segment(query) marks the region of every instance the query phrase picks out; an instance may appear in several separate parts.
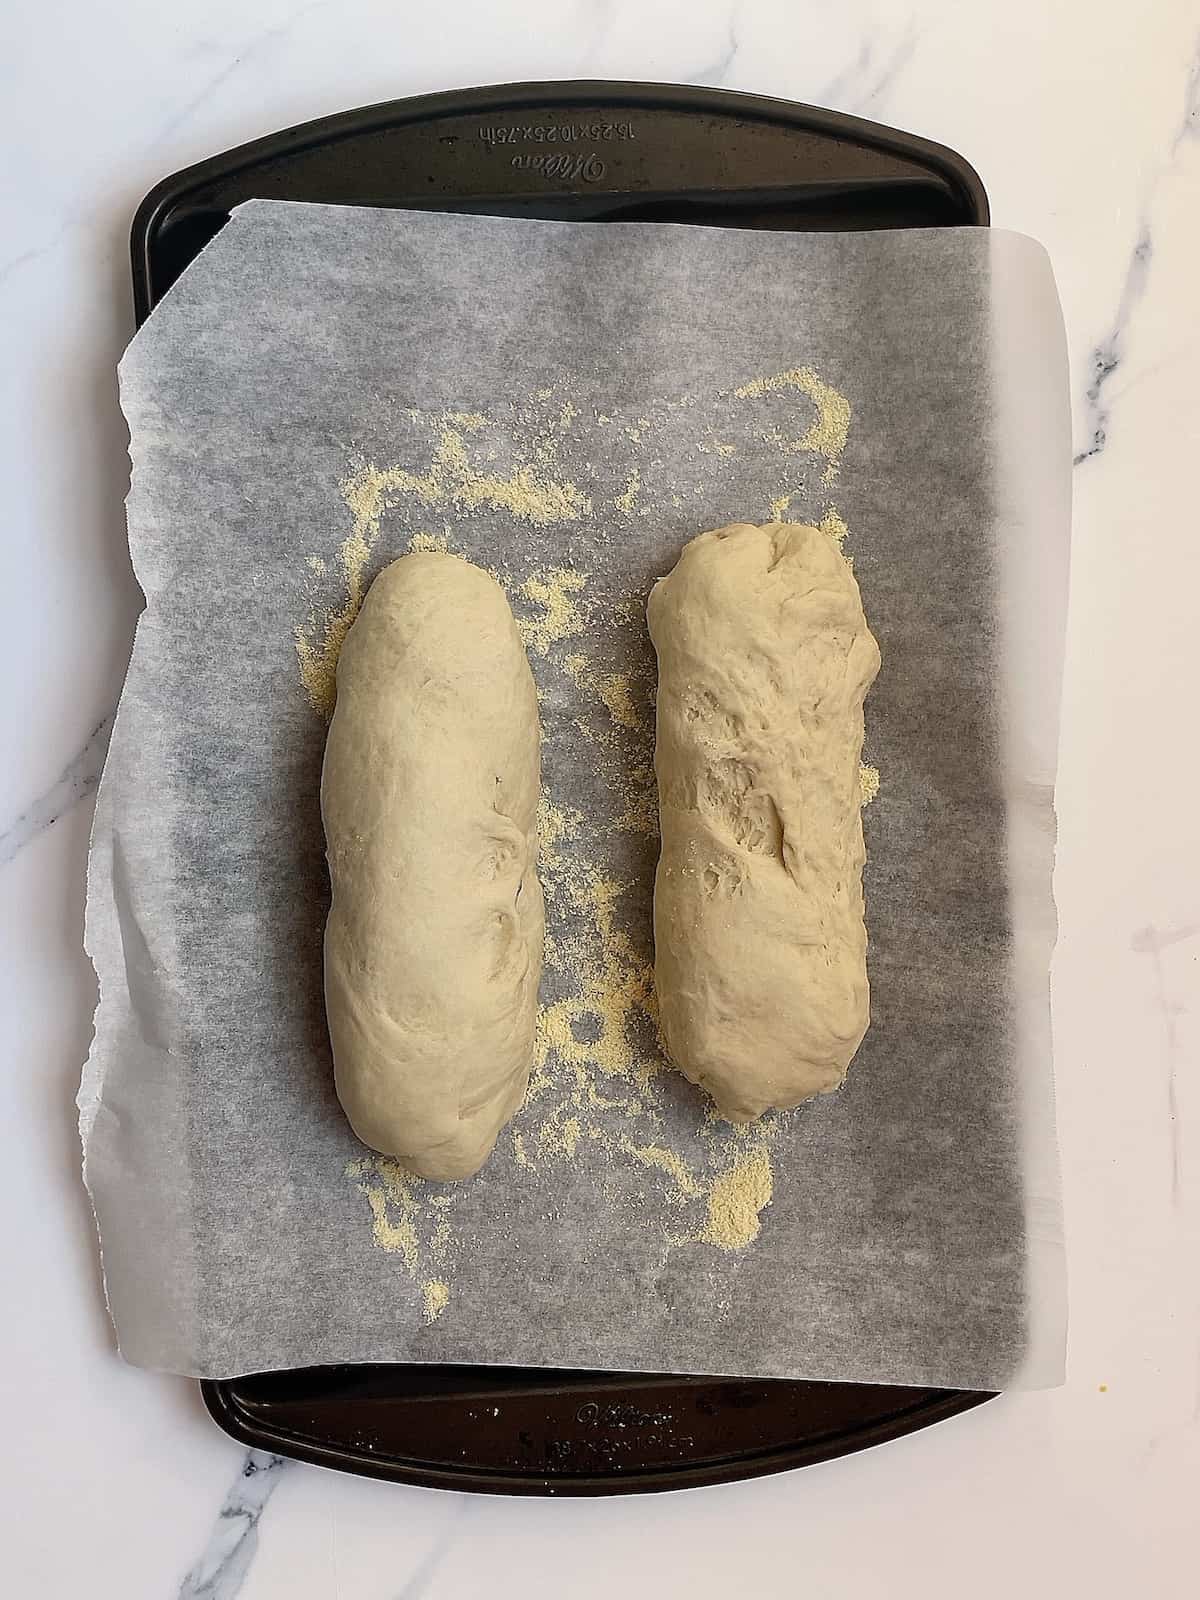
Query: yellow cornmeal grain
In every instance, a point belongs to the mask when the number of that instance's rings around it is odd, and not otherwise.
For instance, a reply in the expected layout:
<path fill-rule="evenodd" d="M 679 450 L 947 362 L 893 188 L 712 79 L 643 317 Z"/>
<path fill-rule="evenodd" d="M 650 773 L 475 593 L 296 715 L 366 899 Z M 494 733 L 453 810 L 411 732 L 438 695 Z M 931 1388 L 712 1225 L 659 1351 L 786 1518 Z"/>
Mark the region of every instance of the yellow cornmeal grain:
<path fill-rule="evenodd" d="M 402 1255 L 409 1274 L 415 1277 L 418 1269 L 419 1245 L 414 1219 L 417 1207 L 416 1188 L 422 1181 L 406 1173 L 395 1161 L 381 1156 L 371 1156 L 347 1165 L 345 1174 L 366 1198 L 371 1211 L 374 1242 L 381 1250 Z"/>
<path fill-rule="evenodd" d="M 771 500 L 768 512 L 768 522 L 774 522 L 782 521 L 789 507 L 791 499 L 791 494 L 782 494 Z"/>
<path fill-rule="evenodd" d="M 435 534 L 427 532 L 418 532 L 413 534 L 409 540 L 407 548 L 409 553 L 450 553 L 450 546 L 449 529 L 440 534 Z"/>
<path fill-rule="evenodd" d="M 619 1148 L 643 1166 L 655 1168 L 664 1172 L 672 1179 L 682 1197 L 691 1198 L 699 1196 L 702 1190 L 684 1159 L 676 1151 L 654 1144 L 639 1146 L 627 1139 L 617 1140 Z"/>
<path fill-rule="evenodd" d="M 382 468 L 368 461 L 340 482 L 341 495 L 352 519 L 352 529 L 340 547 L 338 559 L 345 585 L 343 603 L 320 614 L 314 609 L 307 625 L 294 629 L 294 642 L 303 686 L 315 711 L 327 718 L 332 715 L 336 697 L 336 665 L 344 639 L 363 601 L 365 570 L 386 510 L 399 496 L 411 496 L 427 507 L 448 503 L 468 511 L 485 505 L 537 526 L 573 521 L 591 511 L 591 501 L 572 484 L 540 474 L 525 464 L 506 477 L 478 471 L 470 460 L 462 433 L 485 425 L 487 419 L 477 413 L 447 413 L 435 454 L 426 473 L 417 473 L 397 466 Z M 431 548 L 414 542 L 411 548 Z"/>
<path fill-rule="evenodd" d="M 872 803 L 880 789 L 880 773 L 876 767 L 863 764 L 860 768 L 861 806 L 864 808 Z"/>
<path fill-rule="evenodd" d="M 597 693 L 615 722 L 626 729 L 635 730 L 646 725 L 635 700 L 632 676 L 627 673 L 604 673 L 594 679 Z"/>
<path fill-rule="evenodd" d="M 751 1124 L 731 1124 L 722 1117 L 713 1103 L 707 1102 L 704 1111 L 704 1124 L 700 1130 L 701 1137 L 710 1143 L 718 1134 L 726 1141 L 754 1141 L 759 1142 L 772 1140 L 779 1131 L 778 1113 L 769 1110 Z"/>
<path fill-rule="evenodd" d="M 621 802 L 621 809 L 610 825 L 612 833 L 631 832 L 653 836 L 658 832 L 657 791 L 650 757 L 654 720 L 654 685 L 639 672 L 597 672 L 589 657 L 579 652 L 564 657 L 562 665 L 577 687 L 596 698 L 608 713 L 611 725 L 597 725 L 595 719 L 585 715 L 574 720 L 577 728 L 600 752 L 603 775 L 608 786 Z M 615 606 L 613 616 L 620 622 L 639 622 L 644 608 L 640 596 L 633 596 Z M 630 734 L 646 740 L 644 756 L 629 747 Z"/>
<path fill-rule="evenodd" d="M 485 504 L 538 527 L 573 521 L 590 511 L 592 502 L 571 483 L 542 476 L 525 464 L 506 477 L 478 471 L 472 463 L 461 430 L 446 423 L 427 471 L 422 473 L 395 466 L 383 469 L 368 461 L 342 485 L 343 496 L 359 527 L 377 530 L 384 510 L 399 496 L 412 496 L 426 506 L 450 504 L 469 510 Z"/>
<path fill-rule="evenodd" d="M 708 1222 L 699 1240 L 729 1251 L 743 1249 L 760 1234 L 760 1213 L 772 1202 L 773 1176 L 769 1150 L 763 1145 L 757 1145 L 712 1182 L 708 1195 Z"/>
<path fill-rule="evenodd" d="M 532 619 L 517 617 L 518 627 L 526 647 L 542 657 L 548 656 L 553 645 L 567 638 L 583 633 L 587 618 L 583 607 L 576 597 L 586 588 L 587 577 L 573 569 L 557 567 L 532 574 L 518 587 L 517 594 L 540 609 L 540 615 Z"/>
<path fill-rule="evenodd" d="M 629 1078 L 645 1083 L 661 1069 L 662 1063 L 647 1056 L 637 1043 L 635 1031 L 640 1019 L 654 1019 L 652 963 L 637 953 L 628 935 L 616 925 L 614 905 L 627 886 L 603 876 L 593 868 L 584 867 L 566 885 L 568 900 L 590 926 L 591 939 L 572 939 L 568 961 L 579 990 L 540 1008 L 535 1037 L 535 1082 L 545 1083 L 551 1053 L 574 1074 L 578 1091 L 583 1094 L 594 1070 L 609 1078 Z M 566 953 L 556 949 L 550 960 L 565 958 Z"/>
<path fill-rule="evenodd" d="M 338 560 L 345 586 L 345 599 L 341 606 L 319 617 L 314 610 L 307 626 L 294 628 L 294 644 L 302 682 L 313 709 L 326 718 L 332 715 L 336 698 L 336 670 L 342 644 L 361 605 L 365 589 L 365 570 L 378 534 L 378 517 L 372 522 L 352 508 L 355 525 L 338 550 Z"/>
<path fill-rule="evenodd" d="M 541 477 L 529 466 L 521 466 L 509 478 L 473 473 L 470 469 L 460 442 L 448 431 L 453 469 L 461 477 L 451 493 L 452 502 L 468 509 L 484 504 L 508 511 L 514 518 L 539 526 L 572 521 L 590 512 L 592 503 L 571 483 L 554 481 Z"/>
<path fill-rule="evenodd" d="M 586 1087 L 586 1103 L 589 1108 L 600 1111 L 611 1110 L 621 1110 L 633 1113 L 639 1109 L 634 1102 L 626 1098 L 612 1098 L 601 1095 L 597 1090 L 593 1082 L 589 1082 Z M 589 1137 L 596 1137 L 595 1130 L 589 1130 Z"/>
<path fill-rule="evenodd" d="M 844 395 L 823 381 L 811 367 L 802 366 L 748 382 L 734 390 L 735 397 L 741 399 L 759 398 L 769 393 L 791 388 L 805 393 L 816 405 L 816 416 L 805 434 L 793 442 L 779 441 L 785 449 L 797 451 L 812 450 L 826 459 L 825 483 L 829 484 L 837 473 L 839 461 L 846 445 L 851 417 L 850 403 Z"/>
<path fill-rule="evenodd" d="M 582 828 L 585 822 L 584 814 L 572 808 L 559 808 L 552 803 L 547 792 L 543 790 L 539 802 L 537 825 L 541 867 L 561 868 L 566 864 L 557 850 L 562 841 Z"/>
<path fill-rule="evenodd" d="M 632 515 L 641 486 L 641 475 L 638 469 L 634 467 L 628 475 L 626 487 L 623 493 L 614 497 L 613 504 L 620 511 L 627 515 Z"/>
<path fill-rule="evenodd" d="M 599 932 L 600 954 L 582 963 L 587 1007 L 601 1018 L 601 1031 L 591 1048 L 601 1073 L 608 1078 L 630 1077 L 642 1082 L 660 1071 L 661 1062 L 646 1059 L 631 1030 L 640 1019 L 656 1020 L 652 962 L 639 954 L 628 934 L 617 925 L 616 905 L 629 886 L 604 875 L 592 867 L 571 888 L 571 897 Z"/>
<path fill-rule="evenodd" d="M 653 770 L 649 762 L 633 764 L 628 770 L 620 790 L 625 802 L 624 808 L 613 822 L 613 832 L 628 832 L 657 838 L 659 827 L 658 800 Z"/>
<path fill-rule="evenodd" d="M 433 1279 L 425 1282 L 422 1286 L 422 1291 L 424 1306 L 424 1319 L 427 1324 L 433 1324 L 449 1304 L 450 1294 L 450 1287 L 444 1280 Z"/>
<path fill-rule="evenodd" d="M 452 1232 L 450 1222 L 443 1216 L 435 1228 L 430 1243 L 430 1252 L 434 1260 L 440 1264 L 444 1264 L 452 1241 Z"/>
<path fill-rule="evenodd" d="M 589 862 L 564 846 L 585 830 L 582 813 L 557 807 L 545 796 L 539 812 L 539 873 L 548 905 L 555 913 L 546 940 L 546 963 L 549 970 L 570 973 L 575 991 L 539 1008 L 530 1101 L 557 1086 L 552 1066 L 556 1061 L 566 1074 L 573 1111 L 587 1110 L 596 1078 L 621 1079 L 643 1088 L 662 1067 L 647 1044 L 657 1020 L 650 955 L 639 953 L 628 933 L 617 922 L 617 906 L 626 886 L 604 876 Z M 569 920 L 565 934 L 553 931 L 557 916 Z"/>
<path fill-rule="evenodd" d="M 611 613 L 613 620 L 619 623 L 636 623 L 639 627 L 643 625 L 645 614 L 645 600 L 640 594 L 631 594 L 612 602 Z"/>
<path fill-rule="evenodd" d="M 844 544 L 849 532 L 847 525 L 836 508 L 831 507 L 823 516 L 818 526 L 822 532 L 826 533 L 835 543 L 844 555 Z"/>
<path fill-rule="evenodd" d="M 635 731 L 648 725 L 636 699 L 633 674 L 620 672 L 606 673 L 594 673 L 589 658 L 582 654 L 573 654 L 566 657 L 563 663 L 565 670 L 579 688 L 594 694 L 600 699 L 615 723 L 630 731 Z"/>
<path fill-rule="evenodd" d="M 664 1228 L 668 1249 L 692 1240 L 735 1252 L 754 1243 L 771 1196 L 770 1127 L 736 1128 L 699 1114 L 700 1146 L 689 1135 L 677 1150 L 668 1133 L 659 1075 L 667 1065 L 661 1052 L 648 930 L 642 911 L 628 921 L 629 886 L 604 866 L 603 844 L 581 813 L 542 797 L 539 872 L 549 912 L 545 965 L 569 991 L 540 1009 L 530 1090 L 519 1126 L 509 1130 L 513 1167 L 531 1172 L 571 1159 L 599 1160 L 600 1193 L 628 1205 L 684 1207 L 690 1222 L 679 1238 Z M 442 413 L 435 420 L 433 452 L 423 472 L 360 463 L 341 486 L 353 527 L 338 558 L 346 589 L 345 604 L 302 632 L 309 654 L 300 664 L 332 675 L 341 641 L 363 595 L 366 569 L 386 511 L 404 500 L 449 513 L 487 507 L 534 528 L 575 523 L 592 511 L 591 501 L 555 465 L 556 441 L 580 414 L 560 386 L 537 397 L 551 405 L 517 412 L 516 468 L 496 468 L 497 451 L 488 441 L 469 437 L 489 421 L 479 413 Z M 603 776 L 616 802 L 599 825 L 601 835 L 657 832 L 657 805 L 652 762 L 653 693 L 641 669 L 621 671 L 622 657 L 592 657 L 594 624 L 587 577 L 566 555 L 562 566 L 504 575 L 529 653 L 584 691 L 580 726 L 598 750 Z M 440 1285 L 450 1299 L 453 1195 L 428 1193 L 391 1161 L 373 1157 L 346 1170 L 367 1201 L 376 1246 L 400 1257 L 417 1284 Z M 809 394 L 818 414 L 807 432 L 795 442 L 774 430 L 762 436 L 772 448 L 823 454 L 829 482 L 845 444 L 849 405 L 805 367 L 742 386 L 740 400 L 790 388 Z M 656 510 L 635 467 L 610 507 L 628 516 Z M 641 460 L 646 430 L 696 402 L 686 395 L 637 420 L 625 433 Z M 625 630 L 642 627 L 643 595 L 619 601 L 605 619 Z M 450 525 L 442 533 L 423 531 L 409 535 L 410 550 L 451 549 Z M 832 506 L 820 524 L 841 548 L 848 530 Z M 703 433 L 710 453 L 727 458 L 737 449 L 711 427 Z M 785 519 L 793 496 L 781 493 L 770 503 L 771 518 Z M 614 1182 L 621 1170 L 643 1174 L 634 1194 Z M 689 490 L 680 484 L 661 497 L 681 511 Z M 698 1147 L 709 1170 L 688 1163 Z M 331 680 L 317 690 L 332 705 Z M 595 412 L 601 427 L 618 420 Z"/>
<path fill-rule="evenodd" d="M 574 1160 L 579 1140 L 583 1135 L 583 1128 L 578 1118 L 570 1117 L 560 1122 L 550 1119 L 540 1126 L 538 1136 L 538 1150 L 540 1154 L 553 1154 L 569 1160 Z"/>

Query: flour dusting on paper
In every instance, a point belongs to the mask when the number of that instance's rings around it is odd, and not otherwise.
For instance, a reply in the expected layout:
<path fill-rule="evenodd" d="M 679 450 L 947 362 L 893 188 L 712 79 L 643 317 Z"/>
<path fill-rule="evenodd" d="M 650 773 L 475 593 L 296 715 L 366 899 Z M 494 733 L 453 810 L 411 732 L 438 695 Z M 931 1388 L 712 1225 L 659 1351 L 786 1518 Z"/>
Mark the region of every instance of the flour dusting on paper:
<path fill-rule="evenodd" d="M 405 411 L 396 419 L 404 440 L 402 465 L 362 451 L 342 478 L 339 490 L 352 523 L 331 564 L 343 587 L 323 596 L 314 586 L 310 618 L 295 630 L 299 677 L 315 712 L 332 713 L 337 653 L 364 595 L 366 571 L 409 551 L 451 550 L 489 569 L 509 593 L 545 706 L 566 705 L 574 713 L 557 730 L 601 776 L 606 800 L 589 815 L 557 799 L 548 782 L 541 809 L 539 869 L 547 905 L 545 959 L 552 995 L 542 994 L 529 1093 L 506 1135 L 516 1170 L 543 1184 L 582 1150 L 642 1175 L 628 1200 L 648 1222 L 656 1210 L 665 1249 L 701 1243 L 728 1252 L 750 1249 L 759 1237 L 775 1183 L 768 1142 L 774 1118 L 749 1151 L 735 1128 L 711 1118 L 697 1097 L 693 1133 L 681 1141 L 663 1114 L 659 1075 L 671 1071 L 658 1032 L 649 919 L 627 914 L 634 883 L 611 872 L 604 840 L 627 833 L 657 841 L 657 807 L 653 763 L 655 673 L 642 645 L 645 594 L 625 592 L 610 569 L 598 591 L 594 556 L 580 542 L 572 565 L 544 565 L 521 535 L 521 523 L 567 531 L 594 499 L 561 472 L 560 444 L 583 416 L 573 400 L 551 385 L 505 414 Z M 633 463 L 607 501 L 617 519 L 668 509 L 645 495 L 641 463 L 659 497 L 678 499 L 676 479 L 652 477 L 665 431 L 681 422 L 697 452 L 730 462 L 738 450 L 724 438 L 741 410 L 730 403 L 788 391 L 808 396 L 815 410 L 806 432 L 791 438 L 776 426 L 768 436 L 778 475 L 794 481 L 770 506 L 782 513 L 804 489 L 788 458 L 807 451 L 825 462 L 822 491 L 845 448 L 851 417 L 850 402 L 806 365 L 706 397 L 690 395 L 659 400 L 621 426 Z M 383 1157 L 351 1163 L 346 1175 L 365 1197 L 375 1245 L 401 1258 L 410 1277 L 428 1284 L 452 1282 L 457 1243 L 452 1217 L 431 1210 L 437 1190 Z M 480 542 L 466 513 L 483 506 L 512 520 L 512 536 Z M 849 531 L 835 505 L 818 503 L 819 524 L 842 550 Z M 449 515 L 440 533 L 407 530 L 434 508 Z M 323 579 L 331 563 L 319 551 L 306 556 L 309 569 Z M 488 469 L 502 455 L 512 464 L 503 474 Z M 863 804 L 875 796 L 867 775 L 864 768 Z M 436 1264 L 446 1279 L 426 1277 Z"/>
<path fill-rule="evenodd" d="M 984 229 L 817 235 L 625 223 L 598 226 L 255 201 L 238 209 L 155 310 L 121 363 L 121 399 L 131 434 L 130 552 L 146 601 L 102 782 L 90 859 L 86 938 L 102 996 L 82 1096 L 87 1179 L 102 1233 L 105 1282 L 123 1354 L 136 1363 L 204 1376 L 345 1361 L 488 1361 L 992 1388 L 1052 1382 L 1062 1367 L 1061 1281 L 1045 982 L 1050 945 L 1054 704 L 1069 489 L 1069 410 L 1046 365 L 1064 358 L 1046 258 L 1025 242 Z M 339 648 L 374 575 L 404 551 L 445 549 L 489 568 L 511 598 L 538 685 L 543 731 L 542 877 L 549 916 L 536 1060 L 527 1101 L 469 1183 L 425 1183 L 357 1143 L 336 1098 L 323 1011 L 320 949 L 328 896 L 318 789 Z M 655 664 L 643 613 L 649 589 L 701 530 L 773 518 L 817 524 L 853 563 L 885 664 L 868 702 L 863 774 L 872 1025 L 841 1091 L 743 1130 L 731 1129 L 660 1053 L 651 966 L 657 819 L 652 755 Z"/>

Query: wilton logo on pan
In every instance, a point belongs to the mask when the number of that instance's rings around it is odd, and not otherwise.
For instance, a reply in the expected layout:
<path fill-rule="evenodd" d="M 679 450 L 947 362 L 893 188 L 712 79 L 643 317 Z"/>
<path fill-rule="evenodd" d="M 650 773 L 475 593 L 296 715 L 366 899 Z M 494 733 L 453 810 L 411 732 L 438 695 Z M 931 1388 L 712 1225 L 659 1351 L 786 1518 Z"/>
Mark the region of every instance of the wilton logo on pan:
<path fill-rule="evenodd" d="M 480 140 L 492 147 L 517 144 L 568 145 L 586 141 L 592 144 L 617 140 L 630 141 L 636 137 L 632 122 L 589 121 L 577 123 L 514 125 L 482 124 L 478 130 Z M 604 177 L 608 166 L 596 150 L 578 151 L 560 149 L 548 152 L 521 151 L 512 155 L 509 162 L 513 168 L 541 173 L 545 177 L 593 183 Z"/>
<path fill-rule="evenodd" d="M 606 165 L 594 151 L 585 153 L 561 151 L 547 154 L 516 154 L 511 159 L 511 166 L 517 169 L 538 172 L 547 177 L 556 177 L 595 183 L 605 175 Z"/>

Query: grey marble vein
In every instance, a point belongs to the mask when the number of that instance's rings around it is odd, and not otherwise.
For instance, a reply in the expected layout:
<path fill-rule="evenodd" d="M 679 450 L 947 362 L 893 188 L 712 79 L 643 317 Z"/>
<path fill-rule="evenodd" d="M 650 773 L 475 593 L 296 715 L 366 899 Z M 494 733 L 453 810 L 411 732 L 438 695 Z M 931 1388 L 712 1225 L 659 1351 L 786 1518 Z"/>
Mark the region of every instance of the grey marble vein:
<path fill-rule="evenodd" d="M 235 56 L 203 84 L 201 88 L 184 102 L 155 133 L 153 142 L 155 147 L 187 123 L 195 111 L 251 60 L 282 38 L 286 37 L 311 12 L 326 8 L 333 0 L 310 0 L 309 4 L 301 7 L 280 22 L 264 29 L 241 46 Z"/>
<path fill-rule="evenodd" d="M 1195 937 L 1200 928 L 1190 924 L 1176 929 L 1161 930 L 1151 925 L 1134 931 L 1131 940 L 1133 951 L 1150 956 L 1154 975 L 1157 1005 L 1163 1021 L 1166 1047 L 1166 1105 L 1171 1156 L 1171 1197 L 1174 1204 L 1179 1204 L 1182 1173 L 1182 1160 L 1177 1081 L 1179 1050 L 1177 1019 L 1179 1008 L 1169 995 L 1162 956 L 1164 951 L 1174 945 Z"/>
<path fill-rule="evenodd" d="M 1174 158 L 1187 139 L 1200 138 L 1200 37 L 1198 37 L 1191 63 L 1185 90 L 1185 101 L 1183 115 L 1171 147 L 1171 157 Z"/>
<path fill-rule="evenodd" d="M 591 19 L 586 29 L 581 27 L 580 31 L 587 36 L 579 52 L 575 75 L 582 78 L 590 76 L 602 45 L 612 25 L 614 10 L 613 0 L 586 0 L 580 9 L 591 14 Z"/>
<path fill-rule="evenodd" d="M 200 1557 L 185 1576 L 178 1592 L 178 1600 L 232 1600 L 240 1592 L 257 1550 L 258 1525 L 264 1509 L 289 1463 L 284 1457 L 253 1449 L 247 1451 L 243 1464 L 220 1509 L 216 1524 Z"/>
<path fill-rule="evenodd" d="M 107 751 L 115 713 L 110 712 L 92 729 L 83 746 L 54 783 L 0 833 L 0 868 L 12 861 L 28 843 L 47 829 L 97 787 Z"/>
<path fill-rule="evenodd" d="M 458 1511 L 442 1530 L 422 1560 L 413 1571 L 394 1600 L 425 1600 L 429 1593 L 430 1585 L 448 1552 L 461 1532 L 461 1525 L 471 1510 L 472 1502 L 470 1495 L 460 1495 Z"/>
<path fill-rule="evenodd" d="M 737 22 L 741 6 L 734 8 L 727 26 L 727 37 L 725 46 L 719 55 L 709 64 L 698 69 L 688 78 L 688 82 L 700 85 L 720 85 L 724 83 L 740 48 L 740 43 L 737 32 Z"/>
<path fill-rule="evenodd" d="M 1150 217 L 1158 184 L 1187 141 L 1200 137 L 1200 38 L 1191 59 L 1185 87 L 1183 114 L 1169 148 L 1168 165 L 1156 173 L 1144 198 L 1136 240 L 1127 265 L 1115 314 L 1106 334 L 1091 350 L 1088 365 L 1089 380 L 1084 395 L 1083 445 L 1073 458 L 1077 467 L 1101 454 L 1107 445 L 1112 410 L 1107 387 L 1125 359 L 1125 348 L 1130 324 L 1147 287 L 1153 253 Z"/>
<path fill-rule="evenodd" d="M 25 266 L 40 259 L 55 249 L 75 223 L 70 218 L 63 221 L 50 238 L 43 243 L 27 249 L 0 263 L 0 285 Z"/>
<path fill-rule="evenodd" d="M 1148 223 L 1143 220 L 1127 266 L 1115 315 L 1106 335 L 1093 349 L 1089 358 L 1090 378 L 1084 397 L 1084 445 L 1073 457 L 1076 466 L 1102 453 L 1107 443 L 1110 418 L 1110 405 L 1106 395 L 1107 385 L 1124 360 L 1126 336 L 1134 310 L 1144 294 L 1152 255 L 1152 243 Z"/>
<path fill-rule="evenodd" d="M 913 56 L 922 32 L 912 18 L 894 43 L 884 49 L 873 34 L 865 39 L 853 60 L 828 83 L 820 94 L 818 102 L 852 114 L 863 113 L 884 95 Z"/>

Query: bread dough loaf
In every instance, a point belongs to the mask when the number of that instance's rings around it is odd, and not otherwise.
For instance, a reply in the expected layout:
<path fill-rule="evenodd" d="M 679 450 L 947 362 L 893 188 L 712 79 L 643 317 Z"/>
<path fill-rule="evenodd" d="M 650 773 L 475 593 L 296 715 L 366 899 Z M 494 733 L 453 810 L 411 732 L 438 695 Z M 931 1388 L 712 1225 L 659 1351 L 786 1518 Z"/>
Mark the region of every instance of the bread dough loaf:
<path fill-rule="evenodd" d="M 325 996 L 338 1096 L 359 1139 L 423 1177 L 447 1181 L 476 1173 L 525 1094 L 531 1063 L 543 945 L 544 906 L 536 872 L 536 820 L 540 786 L 540 729 L 535 684 L 506 596 L 489 574 L 454 555 L 421 553 L 400 558 L 377 576 L 342 648 L 322 780 L 322 810 L 333 894 L 325 939 Z"/>
<path fill-rule="evenodd" d="M 656 760 L 662 842 L 654 896 L 655 977 L 664 1041 L 675 1065 L 712 1095 L 723 1118 L 740 1123 L 838 1087 L 869 1023 L 862 871 L 865 857 L 860 814 L 864 695 L 879 669 L 879 650 L 867 626 L 855 577 L 830 536 L 812 526 L 733 526 L 696 537 L 650 595 L 647 615 L 659 665 Z"/>

